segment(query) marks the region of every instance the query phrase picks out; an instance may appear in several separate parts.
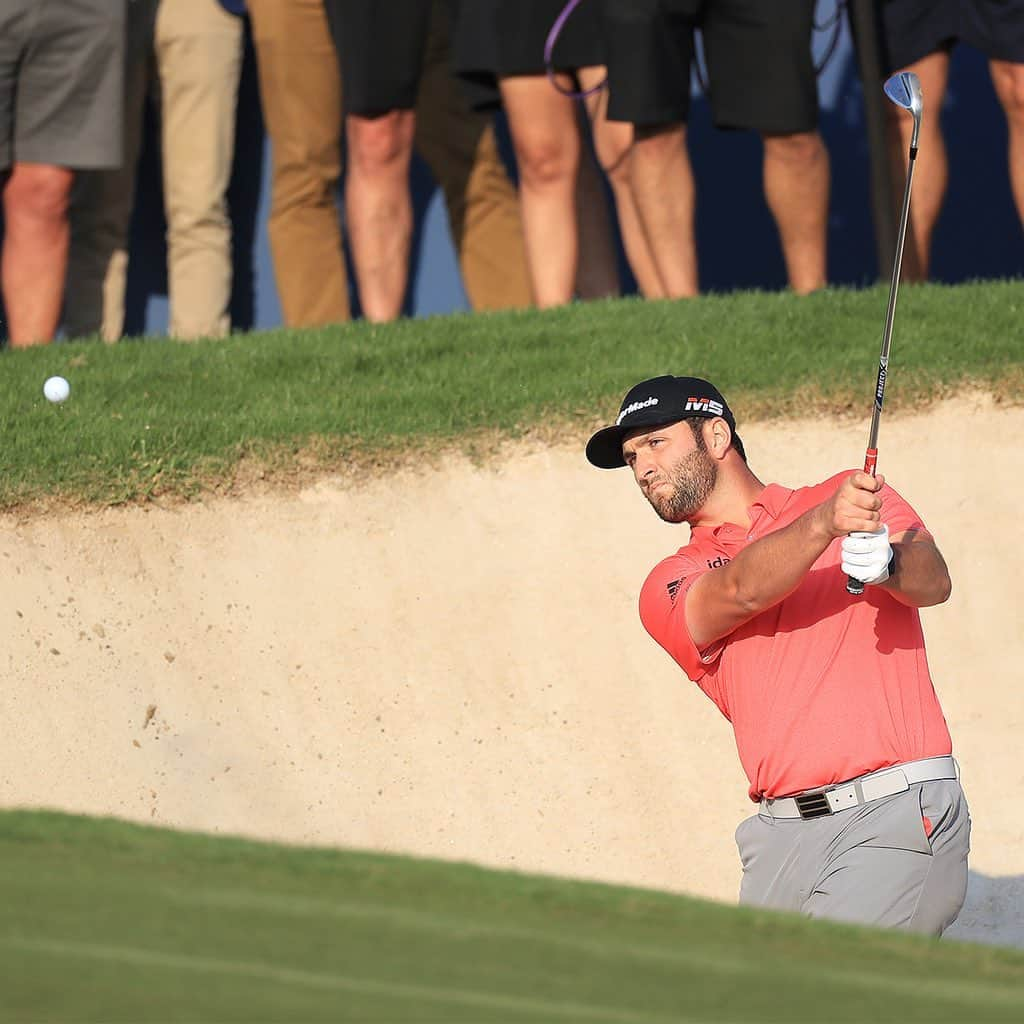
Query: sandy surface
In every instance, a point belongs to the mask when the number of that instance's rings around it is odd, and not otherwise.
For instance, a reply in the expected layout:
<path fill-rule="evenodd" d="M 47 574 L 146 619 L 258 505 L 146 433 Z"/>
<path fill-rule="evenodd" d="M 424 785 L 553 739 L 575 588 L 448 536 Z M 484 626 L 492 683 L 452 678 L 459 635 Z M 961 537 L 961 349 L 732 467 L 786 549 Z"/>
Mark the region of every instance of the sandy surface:
<path fill-rule="evenodd" d="M 161 509 L 150 507 L 23 522 L 0 518 L 0 611 L 7 665 L 1 694 L 0 805 L 51 807 L 189 828 L 299 842 L 383 849 L 675 890 L 732 902 L 740 877 L 732 830 L 751 809 L 726 720 L 644 634 L 635 611 L 637 589 L 653 563 L 685 542 L 686 528 L 660 524 L 624 473 L 592 471 L 575 449 L 510 451 L 489 469 L 456 459 L 418 476 L 402 472 L 358 485 L 326 480 L 297 494 Z M 940 541 L 955 580 L 950 603 L 923 613 L 933 673 L 952 732 L 975 822 L 971 888 L 955 936 L 1024 945 L 1024 825 L 1016 812 L 1024 706 L 1024 636 L 1018 603 L 1024 564 L 1019 525 L 1024 459 L 1024 410 L 998 410 L 979 398 L 883 424 L 880 470 L 918 507 Z M 863 424 L 740 424 L 753 467 L 762 478 L 796 486 L 858 462 L 867 431 Z"/>

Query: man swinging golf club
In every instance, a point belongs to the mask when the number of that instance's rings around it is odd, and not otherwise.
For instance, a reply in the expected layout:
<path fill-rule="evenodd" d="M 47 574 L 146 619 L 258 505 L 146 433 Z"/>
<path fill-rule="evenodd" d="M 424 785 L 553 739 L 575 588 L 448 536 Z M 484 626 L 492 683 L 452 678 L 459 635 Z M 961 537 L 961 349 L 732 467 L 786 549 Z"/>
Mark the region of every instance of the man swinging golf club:
<path fill-rule="evenodd" d="M 761 482 L 748 465 L 733 414 L 722 394 L 705 379 L 665 376 L 639 383 L 625 395 L 616 423 L 597 432 L 587 444 L 587 459 L 598 468 L 630 467 L 642 492 L 663 520 L 691 525 L 690 542 L 654 568 L 642 588 L 639 611 L 645 628 L 731 721 L 751 798 L 760 807 L 735 833 L 743 867 L 740 901 L 804 914 L 939 935 L 958 915 L 966 892 L 970 821 L 949 734 L 929 673 L 918 609 L 944 602 L 951 591 L 945 561 L 919 516 L 881 477 L 862 471 L 844 471 L 817 485 L 795 489 Z M 850 594 L 844 584 L 849 576 L 863 584 L 863 594 Z"/>

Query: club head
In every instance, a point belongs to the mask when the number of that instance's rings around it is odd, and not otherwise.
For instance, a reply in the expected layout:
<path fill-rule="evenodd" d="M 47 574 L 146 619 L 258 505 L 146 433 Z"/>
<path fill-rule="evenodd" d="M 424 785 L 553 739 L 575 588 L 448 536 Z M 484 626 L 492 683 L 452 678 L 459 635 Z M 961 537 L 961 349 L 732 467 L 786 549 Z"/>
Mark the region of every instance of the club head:
<path fill-rule="evenodd" d="M 922 92 L 919 78 L 915 73 L 903 71 L 893 75 L 885 81 L 883 88 L 886 96 L 895 105 L 911 113 L 914 120 L 913 135 L 911 145 L 916 150 L 923 106 Z"/>

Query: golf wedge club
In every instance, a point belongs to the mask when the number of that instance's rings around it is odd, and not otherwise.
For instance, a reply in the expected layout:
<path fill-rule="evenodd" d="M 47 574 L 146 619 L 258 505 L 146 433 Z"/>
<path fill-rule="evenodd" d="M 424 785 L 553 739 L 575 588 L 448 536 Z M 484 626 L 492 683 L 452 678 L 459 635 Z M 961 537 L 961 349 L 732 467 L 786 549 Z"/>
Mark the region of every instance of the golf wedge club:
<path fill-rule="evenodd" d="M 863 472 L 874 476 L 877 462 L 877 446 L 880 418 L 882 410 L 891 343 L 894 312 L 897 298 L 916 157 L 923 105 L 920 82 L 916 73 L 903 71 L 893 75 L 884 82 L 883 90 L 887 98 L 895 105 L 909 112 L 913 118 L 913 127 L 910 145 L 908 166 L 900 215 L 890 290 L 880 355 L 873 410 Z M 848 577 L 846 588 L 851 595 L 861 595 L 865 585 L 852 577 Z"/>

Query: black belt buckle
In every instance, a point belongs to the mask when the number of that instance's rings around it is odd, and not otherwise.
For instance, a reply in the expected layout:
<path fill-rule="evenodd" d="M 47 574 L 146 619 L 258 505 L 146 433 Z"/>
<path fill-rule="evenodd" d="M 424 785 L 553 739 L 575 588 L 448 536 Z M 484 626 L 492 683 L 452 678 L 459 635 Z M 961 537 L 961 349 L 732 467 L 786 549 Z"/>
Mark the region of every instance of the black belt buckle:
<path fill-rule="evenodd" d="M 806 820 L 829 815 L 833 813 L 827 798 L 827 791 L 818 791 L 795 796 L 794 798 L 800 817 Z"/>

